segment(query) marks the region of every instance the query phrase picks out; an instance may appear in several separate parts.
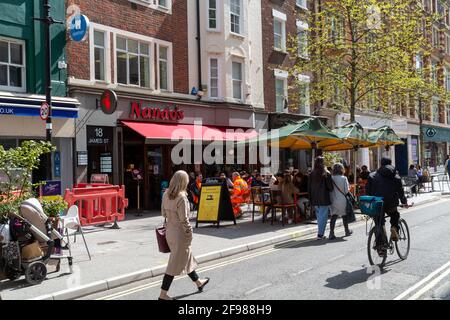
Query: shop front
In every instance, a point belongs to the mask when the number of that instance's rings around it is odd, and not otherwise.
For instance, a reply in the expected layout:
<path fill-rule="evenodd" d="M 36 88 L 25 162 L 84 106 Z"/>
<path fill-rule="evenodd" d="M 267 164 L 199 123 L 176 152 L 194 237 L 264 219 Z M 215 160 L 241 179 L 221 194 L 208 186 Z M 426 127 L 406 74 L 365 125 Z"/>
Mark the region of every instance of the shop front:
<path fill-rule="evenodd" d="M 116 111 L 107 115 L 98 106 L 98 96 L 85 93 L 77 93 L 77 97 L 82 104 L 80 115 L 81 120 L 77 123 L 77 157 L 79 161 L 77 168 L 77 181 L 82 182 L 89 182 L 95 174 L 107 175 L 110 183 L 125 185 L 126 195 L 129 200 L 129 209 L 160 209 L 161 193 L 175 171 L 183 169 L 188 172 L 201 172 L 205 178 L 218 175 L 221 170 L 230 173 L 236 170 L 251 170 L 248 160 L 248 152 L 243 158 L 234 151 L 235 147 L 233 141 L 256 133 L 258 129 L 267 128 L 267 115 L 264 111 L 256 112 L 249 106 L 235 105 L 223 103 L 204 103 L 197 100 L 156 98 L 135 98 L 119 94 Z M 213 155 L 213 161 L 205 160 L 204 155 Z M 229 133 L 240 129 L 240 133 Z M 233 151 L 228 150 L 231 144 Z"/>
<path fill-rule="evenodd" d="M 425 167 L 429 168 L 432 171 L 443 171 L 446 159 L 448 152 L 448 144 L 450 141 L 450 129 L 442 127 L 435 126 L 431 126 L 427 125 L 422 128 L 423 132 L 424 144 L 424 159 Z"/>
<path fill-rule="evenodd" d="M 0 93 L 0 144 L 6 149 L 20 146 L 23 141 L 28 140 L 45 140 L 46 134 L 46 124 L 40 117 L 40 106 L 45 101 L 45 97 L 40 95 L 15 95 L 7 93 L 5 94 Z M 73 162 L 72 160 L 73 140 L 75 133 L 74 119 L 78 116 L 79 105 L 78 101 L 74 99 L 53 97 L 52 110 L 53 115 L 52 119 L 53 127 L 52 143 L 56 146 L 57 150 L 52 154 L 52 180 L 61 180 L 61 190 L 69 189 L 73 182 Z M 34 171 L 32 176 L 33 182 L 37 182 L 47 180 L 46 173 L 46 157 L 43 157 L 40 164 L 39 168 Z"/>

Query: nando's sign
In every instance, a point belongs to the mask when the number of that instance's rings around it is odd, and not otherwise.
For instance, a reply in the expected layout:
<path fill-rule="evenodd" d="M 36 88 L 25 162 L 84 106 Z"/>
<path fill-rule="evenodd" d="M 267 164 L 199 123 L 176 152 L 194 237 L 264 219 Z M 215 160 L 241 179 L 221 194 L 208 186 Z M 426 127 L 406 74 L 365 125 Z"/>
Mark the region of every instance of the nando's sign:
<path fill-rule="evenodd" d="M 129 117 L 132 119 L 155 120 L 172 121 L 179 121 L 184 119 L 184 111 L 177 108 L 177 106 L 169 105 L 164 106 L 164 105 L 155 106 L 150 103 L 144 103 L 137 101 L 132 101 L 130 105 L 130 113 Z"/>

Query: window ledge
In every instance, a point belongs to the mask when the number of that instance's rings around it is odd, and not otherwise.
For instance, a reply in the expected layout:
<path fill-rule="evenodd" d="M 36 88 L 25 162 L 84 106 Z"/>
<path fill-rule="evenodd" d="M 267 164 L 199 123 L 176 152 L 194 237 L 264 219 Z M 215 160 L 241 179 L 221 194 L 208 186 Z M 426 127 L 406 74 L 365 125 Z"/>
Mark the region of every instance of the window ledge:
<path fill-rule="evenodd" d="M 298 4 L 296 4 L 297 9 L 298 8 L 302 8 L 301 9 L 309 11 L 309 8 L 302 6 Z"/>
<path fill-rule="evenodd" d="M 219 29 L 213 29 L 207 28 L 206 31 L 212 33 L 221 33 L 221 30 Z"/>
<path fill-rule="evenodd" d="M 278 53 L 283 54 L 287 54 L 289 53 L 285 50 L 287 49 L 281 49 L 273 47 L 273 50 Z"/>
<path fill-rule="evenodd" d="M 243 40 L 247 37 L 246 36 L 242 34 L 235 33 L 230 31 L 230 35 L 234 37 L 239 38 Z"/>

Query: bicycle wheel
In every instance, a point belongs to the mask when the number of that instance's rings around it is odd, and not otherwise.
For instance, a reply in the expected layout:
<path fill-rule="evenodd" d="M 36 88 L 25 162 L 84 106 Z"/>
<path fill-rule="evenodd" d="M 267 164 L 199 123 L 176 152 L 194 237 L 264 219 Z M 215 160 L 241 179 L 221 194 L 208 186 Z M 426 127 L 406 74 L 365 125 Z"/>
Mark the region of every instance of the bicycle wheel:
<path fill-rule="evenodd" d="M 367 253 L 368 251 L 368 258 L 371 265 L 377 265 L 381 267 L 383 267 L 387 258 L 387 250 L 384 250 L 384 254 L 379 255 L 379 251 L 376 244 L 376 227 L 373 227 L 370 232 L 368 238 Z"/>
<path fill-rule="evenodd" d="M 395 242 L 395 245 L 397 253 L 400 259 L 405 260 L 408 256 L 410 249 L 410 235 L 408 226 L 405 220 L 404 219 L 400 219 L 399 224 L 400 228 L 399 233 L 399 238 L 397 242 Z"/>

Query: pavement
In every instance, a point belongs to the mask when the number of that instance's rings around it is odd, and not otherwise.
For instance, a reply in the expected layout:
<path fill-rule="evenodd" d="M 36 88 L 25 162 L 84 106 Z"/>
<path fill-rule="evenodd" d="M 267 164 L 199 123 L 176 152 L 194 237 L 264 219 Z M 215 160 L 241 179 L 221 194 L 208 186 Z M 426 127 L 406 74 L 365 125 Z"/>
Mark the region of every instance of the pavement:
<path fill-rule="evenodd" d="M 74 299 L 100 291 L 111 290 L 133 282 L 156 277 L 163 274 L 169 255 L 160 253 L 157 248 L 155 229 L 161 225 L 163 221 L 159 212 L 149 212 L 140 217 L 135 217 L 132 213 L 128 213 L 125 221 L 119 223 L 121 230 L 116 230 L 98 227 L 85 227 L 84 232 L 92 257 L 90 261 L 88 257 L 81 236 L 77 236 L 77 242 L 72 245 L 74 260 L 74 272 L 70 275 L 68 265 L 64 262 L 59 273 L 48 274 L 47 278 L 42 284 L 35 286 L 29 286 L 23 278 L 13 282 L 5 281 L 0 282 L 0 291 L 2 300 L 42 299 Z M 207 224 L 200 224 L 199 228 L 195 228 L 192 246 L 194 254 L 201 264 L 221 259 L 228 260 L 238 254 L 243 254 L 285 241 L 316 234 L 317 228 L 314 222 L 310 224 L 292 224 L 282 227 L 280 222 L 276 222 L 273 226 L 268 223 L 262 224 L 260 215 L 256 217 L 256 222 L 251 222 L 250 211 L 235 225 L 229 222 L 224 222 L 219 229 Z M 422 194 L 409 200 L 417 205 L 438 201 L 442 196 L 440 192 Z M 359 220 L 364 217 L 358 214 Z"/>

